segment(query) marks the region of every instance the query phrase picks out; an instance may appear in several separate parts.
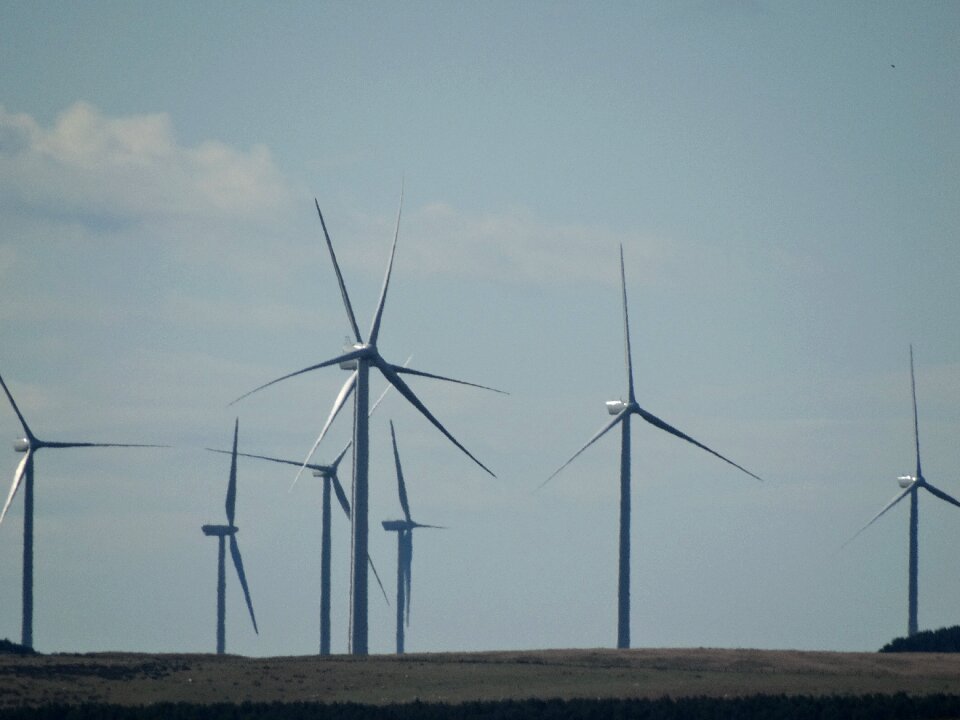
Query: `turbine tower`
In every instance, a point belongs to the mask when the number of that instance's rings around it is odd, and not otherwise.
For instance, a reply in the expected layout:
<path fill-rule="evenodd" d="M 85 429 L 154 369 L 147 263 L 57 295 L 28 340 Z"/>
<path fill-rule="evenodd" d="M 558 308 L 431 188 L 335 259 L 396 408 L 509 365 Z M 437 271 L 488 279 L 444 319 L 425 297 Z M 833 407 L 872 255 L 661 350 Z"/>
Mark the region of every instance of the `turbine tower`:
<path fill-rule="evenodd" d="M 756 479 L 761 480 L 758 476 L 699 442 L 639 406 L 635 398 L 623 253 L 621 244 L 620 256 L 626 367 L 628 386 L 626 403 L 622 400 L 608 401 L 606 405 L 609 414 L 614 416 L 579 450 L 542 483 L 541 488 L 597 440 L 618 424 L 621 428 L 620 479 L 618 610 L 617 648 L 626 648 L 630 647 L 630 536 L 631 490 L 630 424 L 632 415 L 636 415 L 648 423 L 702 449 Z"/>
<path fill-rule="evenodd" d="M 960 502 L 928 482 L 922 474 L 919 446 L 918 418 L 914 370 L 913 349 L 910 345 L 911 386 L 913 405 L 914 431 L 916 462 L 915 475 L 906 475 L 896 478 L 902 490 L 843 546 L 848 544 L 905 497 L 910 496 L 909 543 L 908 598 L 908 637 L 918 633 L 918 499 L 919 489 L 923 488 L 936 497 L 958 507 Z"/>
<path fill-rule="evenodd" d="M 331 488 L 348 520 L 352 518 L 350 505 L 338 476 L 338 468 L 347 451 L 352 445 L 352 441 L 348 442 L 331 465 L 310 464 L 310 460 L 329 427 L 335 413 L 333 413 L 326 423 L 304 462 L 300 462 L 259 455 L 238 453 L 242 456 L 261 459 L 277 463 L 293 465 L 300 468 L 294 480 L 295 484 L 303 470 L 308 468 L 312 470 L 314 476 L 323 479 L 321 514 L 321 588 L 320 611 L 320 655 L 330 655 L 331 556 Z M 389 605 L 384 587 L 371 558 L 368 556 L 369 565 L 385 599 Z M 389 384 L 370 409 L 368 417 L 372 415 L 391 388 Z M 224 453 L 227 451 L 208 449 L 214 452 Z M 405 368 L 412 358 L 408 358 L 404 364 Z"/>
<path fill-rule="evenodd" d="M 338 476 L 338 467 L 352 443 L 348 443 L 330 465 L 320 465 L 260 455 L 237 452 L 238 456 L 260 459 L 277 463 L 309 468 L 315 477 L 320 477 L 323 481 L 321 515 L 321 587 L 320 610 L 320 655 L 325 656 L 330 654 L 331 561 L 331 487 L 347 519 L 351 518 L 350 505 Z M 386 600 L 386 593 L 372 560 L 369 560 L 371 568 Z M 229 451 L 207 448 L 213 452 L 229 454 Z"/>
<path fill-rule="evenodd" d="M 397 575 L 396 624 L 396 654 L 404 654 L 404 627 L 409 625 L 410 611 L 411 576 L 413 547 L 412 540 L 413 530 L 417 528 L 432 528 L 441 529 L 437 526 L 420 524 L 412 520 L 397 445 L 393 421 L 390 425 L 398 485 L 399 499 L 404 515 L 404 520 L 391 520 L 381 522 L 385 531 L 397 533 L 398 547 Z"/>
<path fill-rule="evenodd" d="M 236 537 L 238 529 L 234 522 L 236 499 L 236 466 L 237 460 L 238 418 L 235 423 L 229 480 L 225 504 L 227 525 L 203 525 L 202 530 L 205 535 L 218 538 L 218 573 L 217 596 L 217 654 L 225 654 L 225 539 L 229 537 L 230 552 L 245 598 L 254 630 L 258 635 L 258 630 L 248 586 Z"/>
<path fill-rule="evenodd" d="M 354 457 L 352 496 L 353 517 L 352 528 L 351 563 L 350 653 L 365 656 L 368 652 L 368 627 L 367 568 L 368 546 L 369 377 L 371 369 L 377 369 L 388 382 L 451 442 L 490 475 L 495 477 L 492 472 L 463 446 L 436 418 L 400 376 L 406 374 L 442 380 L 492 390 L 484 386 L 392 364 L 385 360 L 376 347 L 396 249 L 401 213 L 398 209 L 396 228 L 380 296 L 366 341 L 361 334 L 318 202 L 314 201 L 336 275 L 345 309 L 355 340 L 349 350 L 333 358 L 285 375 L 249 391 L 234 402 L 283 380 L 328 366 L 337 365 L 353 371 L 337 396 L 324 430 L 328 427 L 351 393 L 355 393 L 354 431 L 353 435 Z M 400 205 L 402 210 L 402 191 Z"/>
<path fill-rule="evenodd" d="M 1 376 L 0 383 L 22 426 L 24 436 L 15 440 L 14 450 L 25 454 L 15 470 L 12 484 L 0 515 L 0 523 L 2 523 L 20 486 L 24 487 L 22 609 L 22 629 L 21 644 L 29 648 L 33 648 L 33 532 L 34 510 L 34 456 L 39 449 L 48 448 L 57 449 L 91 447 L 167 447 L 159 445 L 48 441 L 40 439 L 33 433 Z"/>

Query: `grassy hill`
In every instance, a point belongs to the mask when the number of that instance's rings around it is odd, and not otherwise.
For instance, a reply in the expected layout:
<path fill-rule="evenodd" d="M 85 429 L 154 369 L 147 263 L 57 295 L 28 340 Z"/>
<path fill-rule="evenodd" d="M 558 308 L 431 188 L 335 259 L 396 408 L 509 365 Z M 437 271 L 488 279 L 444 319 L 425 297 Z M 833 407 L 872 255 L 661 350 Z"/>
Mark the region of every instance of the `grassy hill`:
<path fill-rule="evenodd" d="M 384 705 L 419 701 L 430 703 L 543 699 L 746 697 L 755 695 L 858 696 L 873 694 L 960 695 L 960 654 L 902 653 L 895 654 L 701 649 L 639 650 L 565 650 L 393 656 L 244 658 L 236 656 L 115 654 L 0 655 L 0 709 L 61 704 L 105 703 L 115 705 L 137 705 L 170 702 L 198 704 L 256 702 L 310 702 Z"/>

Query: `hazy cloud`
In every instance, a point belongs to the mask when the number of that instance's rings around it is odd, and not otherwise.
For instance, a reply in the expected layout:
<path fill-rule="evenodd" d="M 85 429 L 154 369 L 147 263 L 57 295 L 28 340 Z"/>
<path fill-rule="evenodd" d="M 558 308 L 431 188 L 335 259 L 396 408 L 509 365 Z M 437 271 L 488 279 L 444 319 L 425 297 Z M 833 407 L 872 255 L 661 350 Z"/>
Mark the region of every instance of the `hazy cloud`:
<path fill-rule="evenodd" d="M 418 209 L 405 211 L 400 229 L 402 248 L 398 261 L 420 274 L 472 277 L 529 285 L 553 285 L 569 283 L 620 283 L 615 260 L 617 248 L 622 242 L 636 268 L 632 280 L 641 281 L 649 277 L 664 260 L 668 250 L 660 240 L 637 233 L 621 233 L 607 227 L 547 222 L 522 209 L 478 215 L 467 214 L 445 203 L 435 202 Z M 344 237 L 354 235 L 362 241 L 339 251 L 347 262 L 382 271 L 387 245 L 393 234 L 395 218 L 353 217 Z"/>
<path fill-rule="evenodd" d="M 166 246 L 171 260 L 193 266 L 217 264 L 234 272 L 281 277 L 292 261 L 324 255 L 318 238 L 301 238 L 302 228 L 315 221 L 310 206 L 296 207 L 293 193 L 264 145 L 241 151 L 214 140 L 190 147 L 179 144 L 167 113 L 108 117 L 88 103 L 78 102 L 66 109 L 50 127 L 43 127 L 30 115 L 9 113 L 0 106 L 0 190 L 16 203 L 17 213 L 38 218 L 59 228 L 48 237 L 88 239 L 92 236 Z M 400 264 L 421 275 L 440 274 L 536 285 L 586 282 L 612 284 L 618 280 L 611 257 L 620 243 L 625 246 L 634 267 L 632 281 L 642 281 L 654 272 L 666 253 L 664 243 L 637 233 L 621 233 L 607 227 L 547 222 L 520 208 L 473 216 L 438 200 L 418 208 L 407 208 L 402 221 Z M 356 215 L 333 218 L 334 238 L 345 264 L 381 274 L 395 219 L 391 210 L 375 216 Z M 0 246 L 0 274 L 16 258 L 12 249 Z M 597 252 L 604 253 L 604 262 L 597 262 Z"/>
<path fill-rule="evenodd" d="M 52 318 L 113 324 L 144 317 L 163 318 L 193 308 L 179 316 L 193 323 L 212 324 L 244 314 L 249 320 L 251 308 L 273 307 L 262 289 L 279 278 L 291 279 L 290 259 L 303 242 L 289 224 L 293 194 L 264 146 L 241 150 L 213 140 L 188 147 L 177 140 L 170 117 L 164 114 L 109 116 L 81 101 L 69 107 L 47 128 L 26 114 L 11 114 L 0 106 L 0 205 L 4 206 L 7 233 L 0 243 L 0 277 L 11 277 L 10 295 L 0 315 L 18 314 L 39 321 Z M 248 308 L 230 308 L 218 299 L 234 282 L 251 288 Z M 48 283 L 71 287 L 70 301 L 53 299 L 35 289 Z M 104 300 L 125 287 L 138 289 L 121 304 Z M 289 317 L 291 311 L 277 308 L 277 318 Z M 86 262 L 91 251 L 99 260 Z"/>
<path fill-rule="evenodd" d="M 163 216 L 227 215 L 249 218 L 276 210 L 287 199 L 288 191 L 266 148 L 258 145 L 244 152 L 210 140 L 191 148 L 177 143 L 168 114 L 159 114 L 106 117 L 90 104 L 79 102 L 67 108 L 50 128 L 43 127 L 28 115 L 8 113 L 0 106 L 0 189 L 30 205 L 44 206 L 54 213 L 90 215 L 121 219 Z"/>

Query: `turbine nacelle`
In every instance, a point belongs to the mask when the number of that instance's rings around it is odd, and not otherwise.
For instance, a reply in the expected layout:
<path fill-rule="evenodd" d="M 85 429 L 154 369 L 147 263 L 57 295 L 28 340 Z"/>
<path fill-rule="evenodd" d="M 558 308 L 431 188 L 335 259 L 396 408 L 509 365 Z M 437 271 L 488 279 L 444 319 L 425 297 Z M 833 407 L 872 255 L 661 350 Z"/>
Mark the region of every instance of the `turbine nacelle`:
<path fill-rule="evenodd" d="M 897 478 L 898 483 L 901 488 L 905 489 L 909 487 L 917 481 L 916 477 L 909 475 L 904 475 Z"/>
<path fill-rule="evenodd" d="M 614 400 L 605 402 L 607 410 L 610 415 L 618 415 L 628 408 L 629 404 L 621 400 Z"/>
<path fill-rule="evenodd" d="M 312 473 L 314 477 L 323 478 L 329 478 L 333 476 L 329 469 L 318 470 L 314 469 Z"/>
<path fill-rule="evenodd" d="M 417 527 L 417 524 L 411 521 L 403 520 L 392 520 L 388 521 L 382 521 L 383 530 L 390 531 L 399 532 Z"/>
<path fill-rule="evenodd" d="M 213 525 L 203 525 L 201 529 L 206 536 L 217 536 L 219 537 L 235 535 L 238 531 L 237 526 Z"/>
<path fill-rule="evenodd" d="M 369 344 L 361 343 L 349 343 L 343 346 L 343 352 L 346 353 L 361 350 L 366 350 L 370 348 Z M 339 367 L 344 370 L 358 370 L 358 359 L 352 359 L 340 362 Z"/>
<path fill-rule="evenodd" d="M 14 440 L 13 447 L 15 451 L 20 453 L 24 453 L 28 452 L 31 448 L 31 443 L 29 438 L 23 437 Z"/>

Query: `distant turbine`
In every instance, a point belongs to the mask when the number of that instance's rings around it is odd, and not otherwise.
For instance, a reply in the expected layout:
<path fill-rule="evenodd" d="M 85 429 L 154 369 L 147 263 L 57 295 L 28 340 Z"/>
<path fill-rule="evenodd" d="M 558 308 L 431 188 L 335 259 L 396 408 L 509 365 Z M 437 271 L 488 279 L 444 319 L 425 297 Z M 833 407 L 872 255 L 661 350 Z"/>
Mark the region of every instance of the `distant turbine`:
<path fill-rule="evenodd" d="M 899 485 L 903 490 L 897 495 L 844 545 L 848 544 L 906 496 L 910 495 L 909 546 L 908 604 L 908 636 L 918 633 L 917 611 L 918 607 L 918 489 L 923 488 L 938 498 L 960 508 L 960 502 L 927 482 L 922 473 L 919 446 L 918 417 L 914 371 L 913 352 L 911 344 L 910 351 L 911 385 L 913 403 L 916 461 L 916 474 L 897 477 Z"/>
<path fill-rule="evenodd" d="M 258 635 L 258 630 L 248 586 L 236 537 L 238 529 L 234 522 L 235 517 L 237 461 L 238 418 L 235 424 L 229 481 L 225 504 L 227 525 L 202 525 L 204 535 L 218 537 L 218 574 L 217 597 L 217 654 L 225 654 L 225 538 L 229 537 L 230 551 L 239 581 L 242 587 L 254 630 Z"/>
<path fill-rule="evenodd" d="M 329 416 L 327 427 L 340 410 L 351 392 L 355 392 L 353 505 L 351 567 L 350 653 L 365 656 L 368 651 L 368 608 L 367 587 L 369 434 L 368 430 L 369 376 L 371 368 L 375 368 L 422 414 L 459 449 L 491 476 L 492 472 L 467 450 L 433 415 L 399 375 L 408 374 L 493 390 L 484 386 L 391 364 L 382 357 L 376 345 L 393 263 L 399 231 L 400 213 L 399 209 L 394 238 L 383 284 L 367 341 L 362 338 L 347 291 L 319 205 L 315 202 L 340 289 L 345 309 L 356 341 L 350 350 L 336 357 L 275 379 L 248 392 L 233 402 L 281 381 L 313 370 L 338 364 L 347 369 L 356 368 L 341 389 Z"/>
<path fill-rule="evenodd" d="M 337 469 L 348 448 L 344 448 L 331 465 L 327 466 L 312 464 L 305 465 L 314 471 L 314 475 L 324 479 L 322 496 L 321 559 L 320 637 L 320 655 L 330 655 L 330 609 L 331 535 L 330 531 L 331 509 L 330 489 L 332 484 L 339 502 L 348 519 L 351 515 L 348 501 L 337 476 Z M 302 462 L 246 453 L 237 453 L 238 456 L 258 459 L 300 467 L 304 466 Z M 230 454 L 228 451 L 206 448 L 214 452 Z"/>
<path fill-rule="evenodd" d="M 310 464 L 308 455 L 306 463 L 267 456 L 243 453 L 236 453 L 240 456 L 260 459 L 276 463 L 311 469 L 315 477 L 323 478 L 321 518 L 321 586 L 320 611 L 320 655 L 330 655 L 331 559 L 331 486 L 346 517 L 351 519 L 351 509 L 338 476 L 338 466 L 351 446 L 352 441 L 347 444 L 330 465 Z M 368 555 L 369 564 L 386 600 L 386 593 L 372 560 Z M 370 409 L 370 416 L 375 411 L 389 390 L 389 385 Z M 207 448 L 213 452 L 229 454 L 229 451 Z M 311 455 L 319 443 L 319 438 L 310 454 Z"/>
<path fill-rule="evenodd" d="M 404 626 L 409 625 L 410 611 L 411 577 L 413 548 L 412 541 L 413 530 L 417 528 L 441 528 L 431 525 L 423 525 L 412 520 L 397 445 L 393 421 L 390 425 L 398 485 L 399 499 L 404 515 L 404 520 L 382 521 L 385 531 L 397 533 L 398 545 L 396 619 L 396 654 L 404 654 Z"/>
<path fill-rule="evenodd" d="M 58 442 L 41 440 L 31 430 L 1 376 L 0 383 L 23 428 L 24 436 L 14 441 L 14 450 L 25 454 L 16 469 L 8 496 L 0 513 L 0 524 L 5 517 L 19 488 L 23 483 L 24 489 L 22 610 L 22 646 L 33 648 L 33 531 L 34 509 L 33 487 L 34 483 L 33 462 L 35 453 L 43 448 L 116 447 L 167 447 L 162 445 L 74 442 Z"/>
<path fill-rule="evenodd" d="M 631 510 L 630 459 L 630 416 L 635 414 L 650 424 L 700 448 L 758 480 L 761 478 L 663 421 L 639 406 L 635 398 L 624 265 L 622 244 L 620 254 L 626 365 L 628 384 L 628 400 L 607 401 L 606 405 L 609 414 L 616 416 L 601 428 L 587 443 L 553 473 L 540 487 L 546 484 L 593 443 L 619 423 L 621 427 L 620 498 L 618 608 L 618 631 L 617 648 L 626 648 L 630 647 L 630 516 Z"/>

